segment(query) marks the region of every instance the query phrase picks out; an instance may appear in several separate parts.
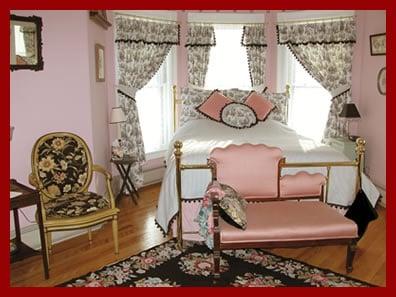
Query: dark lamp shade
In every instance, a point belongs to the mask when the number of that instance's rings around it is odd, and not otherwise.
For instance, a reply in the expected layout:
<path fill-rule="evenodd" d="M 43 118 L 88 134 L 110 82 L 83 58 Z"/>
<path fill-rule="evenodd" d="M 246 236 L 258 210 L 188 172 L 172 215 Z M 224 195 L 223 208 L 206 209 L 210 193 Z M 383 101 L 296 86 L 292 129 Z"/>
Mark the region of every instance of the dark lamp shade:
<path fill-rule="evenodd" d="M 344 103 L 342 110 L 339 115 L 339 117 L 346 118 L 360 118 L 360 115 L 358 110 L 355 104 L 353 103 L 346 103 L 345 105 Z"/>

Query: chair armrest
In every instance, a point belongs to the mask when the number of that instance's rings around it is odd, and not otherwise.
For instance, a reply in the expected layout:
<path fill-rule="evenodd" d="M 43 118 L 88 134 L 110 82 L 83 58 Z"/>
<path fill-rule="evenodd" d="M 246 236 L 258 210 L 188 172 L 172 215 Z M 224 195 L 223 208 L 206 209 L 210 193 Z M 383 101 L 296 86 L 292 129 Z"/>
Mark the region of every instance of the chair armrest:
<path fill-rule="evenodd" d="M 41 187 L 40 187 L 38 182 L 34 174 L 33 176 L 33 173 L 30 173 L 28 177 L 29 183 L 31 185 L 37 189 L 37 190 L 41 190 Z"/>
<path fill-rule="evenodd" d="M 104 175 L 106 179 L 110 180 L 110 181 L 112 180 L 112 176 L 111 173 L 106 170 L 106 169 L 99 165 L 95 164 L 94 164 L 92 168 L 92 170 L 100 173 Z"/>

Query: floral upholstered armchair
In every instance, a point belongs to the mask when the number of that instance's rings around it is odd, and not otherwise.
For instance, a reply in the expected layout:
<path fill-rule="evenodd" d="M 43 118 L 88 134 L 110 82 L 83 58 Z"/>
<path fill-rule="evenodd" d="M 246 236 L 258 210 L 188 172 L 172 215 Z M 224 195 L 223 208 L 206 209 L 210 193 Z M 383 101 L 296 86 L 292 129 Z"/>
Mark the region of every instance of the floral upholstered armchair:
<path fill-rule="evenodd" d="M 111 174 L 100 166 L 92 163 L 91 153 L 85 141 L 75 134 L 64 132 L 48 133 L 39 138 L 34 145 L 31 158 L 32 172 L 29 177 L 30 182 L 40 193 L 43 221 L 46 240 L 47 256 L 51 251 L 51 232 L 59 231 L 88 228 L 89 242 L 93 241 L 90 227 L 106 221 L 112 221 L 114 243 L 115 247 L 115 253 L 118 254 L 118 235 L 117 216 L 119 211 L 115 206 L 114 198 L 111 186 Z M 107 198 L 88 191 L 94 171 L 98 172 L 104 175 L 106 182 Z"/>

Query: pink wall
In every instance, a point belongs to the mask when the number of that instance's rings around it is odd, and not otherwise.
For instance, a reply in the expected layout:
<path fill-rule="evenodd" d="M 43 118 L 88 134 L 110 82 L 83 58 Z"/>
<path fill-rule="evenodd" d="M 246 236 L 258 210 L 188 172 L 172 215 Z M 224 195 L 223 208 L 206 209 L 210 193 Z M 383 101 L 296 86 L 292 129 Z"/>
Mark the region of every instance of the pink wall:
<path fill-rule="evenodd" d="M 11 11 L 17 15 L 36 15 L 41 17 L 43 22 L 43 48 L 44 70 L 39 72 L 24 70 L 10 72 L 10 124 L 15 126 L 14 136 L 10 146 L 10 176 L 23 183 L 28 184 L 28 175 L 31 171 L 30 158 L 31 150 L 35 141 L 43 134 L 55 131 L 68 131 L 78 134 L 85 140 L 92 151 L 95 161 L 107 167 L 108 142 L 107 109 L 106 88 L 104 84 L 93 81 L 94 77 L 94 49 L 93 45 L 96 40 L 103 41 L 102 35 L 105 30 L 94 28 L 87 11 L 52 11 L 48 10 L 32 11 L 23 11 Z M 34 207 L 25 211 L 28 217 L 34 222 Z M 21 223 L 22 227 L 30 224 L 21 217 Z"/>
<path fill-rule="evenodd" d="M 358 18 L 361 20 L 360 34 L 362 38 L 361 43 L 361 59 L 357 59 L 353 66 L 360 69 L 360 73 L 355 73 L 356 84 L 359 97 L 359 102 L 358 106 L 361 116 L 358 126 L 358 134 L 365 138 L 367 142 L 366 151 L 366 169 L 373 182 L 386 190 L 386 97 L 378 93 L 377 86 L 377 76 L 380 69 L 386 66 L 386 56 L 370 56 L 370 49 L 369 36 L 373 34 L 382 33 L 386 32 L 386 14 L 384 10 L 381 11 L 357 11 Z"/>
<path fill-rule="evenodd" d="M 277 87 L 277 42 L 276 27 L 277 15 L 276 11 L 268 11 L 265 17 L 265 21 L 266 27 L 265 25 L 267 44 L 266 62 L 265 77 L 265 83 L 269 90 L 276 93 Z"/>

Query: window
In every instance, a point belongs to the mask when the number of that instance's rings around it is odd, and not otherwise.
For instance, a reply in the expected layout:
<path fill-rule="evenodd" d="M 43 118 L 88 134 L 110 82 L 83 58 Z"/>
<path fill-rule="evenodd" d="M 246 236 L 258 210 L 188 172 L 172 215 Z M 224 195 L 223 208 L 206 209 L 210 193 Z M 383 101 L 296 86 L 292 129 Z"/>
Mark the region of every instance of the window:
<path fill-rule="evenodd" d="M 205 82 L 205 89 L 226 89 L 230 88 L 251 89 L 251 85 L 250 80 L 246 50 L 241 44 L 241 40 L 243 31 L 242 25 L 225 25 L 214 25 L 216 40 L 216 46 L 211 48 L 207 74 Z"/>
<path fill-rule="evenodd" d="M 171 138 L 173 127 L 172 91 L 175 54 L 174 48 L 173 47 L 164 62 L 158 71 L 146 86 L 137 92 L 136 99 L 146 154 L 150 155 L 167 149 L 168 144 Z"/>
<path fill-rule="evenodd" d="M 321 141 L 327 120 L 331 101 L 331 94 L 326 90 L 313 78 L 307 72 L 296 59 L 285 45 L 278 45 L 278 77 L 279 87 L 283 89 L 286 84 L 290 84 L 290 97 L 288 125 L 295 130 L 299 134 L 311 138 L 316 141 Z"/>

